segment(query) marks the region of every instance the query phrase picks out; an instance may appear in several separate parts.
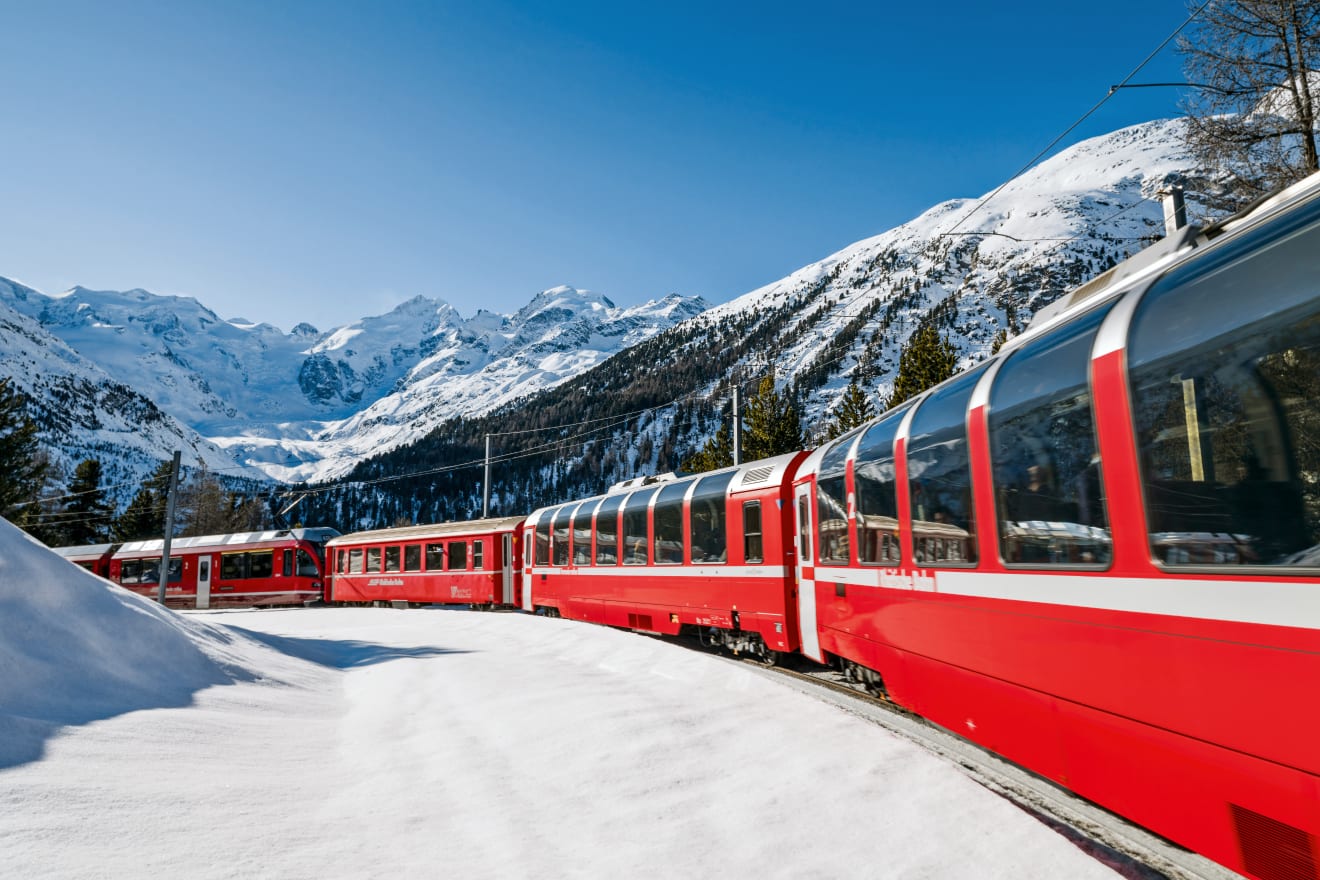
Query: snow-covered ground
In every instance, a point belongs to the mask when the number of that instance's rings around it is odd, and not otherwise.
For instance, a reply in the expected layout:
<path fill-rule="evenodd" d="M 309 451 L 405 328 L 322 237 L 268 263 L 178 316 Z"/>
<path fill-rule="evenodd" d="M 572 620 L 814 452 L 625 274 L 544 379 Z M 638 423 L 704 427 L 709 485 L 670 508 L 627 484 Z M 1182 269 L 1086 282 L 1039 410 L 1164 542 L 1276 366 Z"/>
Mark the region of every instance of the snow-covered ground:
<path fill-rule="evenodd" d="M 175 615 L 75 568 L 0 520 L 0 872 L 15 877 L 369 878 L 696 877 L 1113 878 L 1115 874 L 1045 826 L 919 748 L 845 711 L 730 662 L 624 632 L 524 615 L 441 610 L 327 609 Z"/>

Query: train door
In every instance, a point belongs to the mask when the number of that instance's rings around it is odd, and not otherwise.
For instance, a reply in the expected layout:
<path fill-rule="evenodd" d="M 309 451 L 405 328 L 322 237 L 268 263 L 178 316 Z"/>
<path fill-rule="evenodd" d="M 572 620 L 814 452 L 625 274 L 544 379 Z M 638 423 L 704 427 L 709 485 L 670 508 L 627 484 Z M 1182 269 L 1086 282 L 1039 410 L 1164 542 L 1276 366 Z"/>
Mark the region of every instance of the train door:
<path fill-rule="evenodd" d="M 524 533 L 523 549 L 525 559 L 519 562 L 523 565 L 524 573 L 522 595 L 522 609 L 529 612 L 535 610 L 532 594 L 534 549 L 536 545 L 534 527 L 527 527 Z"/>
<path fill-rule="evenodd" d="M 201 609 L 206 609 L 210 607 L 211 559 L 209 555 L 203 554 L 198 557 L 197 585 L 196 592 L 196 608 Z"/>
<path fill-rule="evenodd" d="M 795 580 L 797 585 L 798 616 L 803 654 L 820 662 L 825 661 L 820 648 L 817 626 L 816 592 L 814 580 L 814 560 L 811 543 L 813 534 L 811 508 L 812 482 L 808 481 L 795 486 L 796 557 L 795 562 Z"/>
<path fill-rule="evenodd" d="M 514 591 L 513 567 L 515 563 L 513 556 L 513 533 L 504 533 L 502 537 L 502 581 L 503 585 L 501 603 L 507 605 L 513 604 L 515 600 Z"/>

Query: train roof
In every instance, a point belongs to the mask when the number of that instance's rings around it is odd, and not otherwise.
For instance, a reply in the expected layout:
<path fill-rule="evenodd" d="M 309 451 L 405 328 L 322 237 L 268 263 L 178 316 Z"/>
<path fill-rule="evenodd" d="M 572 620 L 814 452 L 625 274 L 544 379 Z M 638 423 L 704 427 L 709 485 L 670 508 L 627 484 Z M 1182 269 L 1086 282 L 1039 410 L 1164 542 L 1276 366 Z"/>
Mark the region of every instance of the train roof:
<path fill-rule="evenodd" d="M 339 536 L 328 542 L 327 546 L 340 546 L 431 537 L 450 537 L 463 534 L 482 534 L 516 529 L 523 520 L 522 516 L 508 517 L 413 526 L 363 531 Z"/>
<path fill-rule="evenodd" d="M 270 542 L 291 539 L 313 542 L 321 542 L 339 535 L 336 529 L 324 527 L 317 527 L 189 537 L 172 539 L 171 549 L 195 549 L 203 547 L 223 547 Z M 163 552 L 163 538 L 124 543 L 116 556 L 132 553 L 153 552 Z"/>
<path fill-rule="evenodd" d="M 113 552 L 120 545 L 112 543 L 49 548 L 56 554 L 67 559 L 80 558 L 98 558 Z"/>

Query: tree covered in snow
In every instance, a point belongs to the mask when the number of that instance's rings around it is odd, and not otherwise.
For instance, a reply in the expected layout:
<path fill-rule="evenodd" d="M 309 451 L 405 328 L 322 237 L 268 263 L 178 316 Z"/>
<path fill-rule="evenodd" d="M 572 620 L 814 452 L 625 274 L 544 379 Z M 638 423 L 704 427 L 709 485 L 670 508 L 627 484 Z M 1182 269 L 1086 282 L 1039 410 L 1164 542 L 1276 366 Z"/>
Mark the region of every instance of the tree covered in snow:
<path fill-rule="evenodd" d="M 0 515 L 21 525 L 28 514 L 24 509 L 35 497 L 44 482 L 46 459 L 40 454 L 36 425 L 27 414 L 25 398 L 12 385 L 10 378 L 0 378 Z"/>
<path fill-rule="evenodd" d="M 800 417 L 797 407 L 791 396 L 776 390 L 774 373 L 770 373 L 761 380 L 757 393 L 748 402 L 746 410 L 746 426 L 743 445 L 743 461 L 753 461 L 799 450 L 803 445 Z"/>
<path fill-rule="evenodd" d="M 826 440 L 835 439 L 853 428 L 863 425 L 877 415 L 876 408 L 860 385 L 855 380 L 847 386 L 833 414 L 833 418 L 826 428 Z"/>

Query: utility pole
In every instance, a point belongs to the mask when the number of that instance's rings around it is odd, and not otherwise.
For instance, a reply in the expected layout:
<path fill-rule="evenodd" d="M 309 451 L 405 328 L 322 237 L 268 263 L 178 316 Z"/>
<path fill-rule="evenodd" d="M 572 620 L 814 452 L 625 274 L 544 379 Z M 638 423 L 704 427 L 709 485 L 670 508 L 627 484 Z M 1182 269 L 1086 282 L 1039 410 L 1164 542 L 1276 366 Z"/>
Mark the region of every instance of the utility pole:
<path fill-rule="evenodd" d="M 164 605 L 169 574 L 169 568 L 177 489 L 181 456 L 181 450 L 174 450 L 163 532 L 163 548 L 158 581 L 157 600 L 159 604 Z"/>
<path fill-rule="evenodd" d="M 739 388 L 735 380 L 732 399 L 732 416 L 733 420 L 732 431 L 732 449 L 733 463 L 736 467 L 741 464 L 741 421 L 739 401 Z"/>
<path fill-rule="evenodd" d="M 491 471 L 490 461 L 491 455 L 491 436 L 489 433 L 485 435 L 485 465 L 483 487 L 483 519 L 488 518 L 489 514 Z"/>

